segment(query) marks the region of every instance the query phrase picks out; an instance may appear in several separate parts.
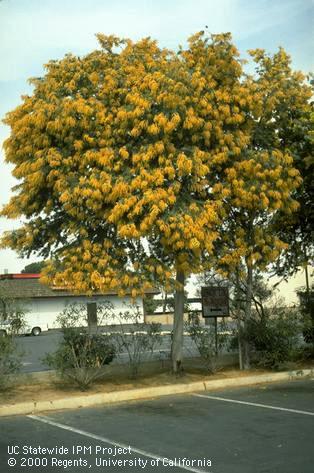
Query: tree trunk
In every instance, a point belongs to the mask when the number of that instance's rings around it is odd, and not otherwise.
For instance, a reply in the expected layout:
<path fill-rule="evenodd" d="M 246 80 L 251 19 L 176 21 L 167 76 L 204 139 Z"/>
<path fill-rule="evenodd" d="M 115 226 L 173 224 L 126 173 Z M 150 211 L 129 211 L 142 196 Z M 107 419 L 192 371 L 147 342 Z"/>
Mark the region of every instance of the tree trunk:
<path fill-rule="evenodd" d="M 252 311 L 251 307 L 252 301 L 253 274 L 252 265 L 247 260 L 247 271 L 246 286 L 245 309 L 245 314 L 244 327 L 246 330 L 248 321 L 251 319 Z M 243 369 L 250 369 L 250 350 L 249 343 L 244 336 L 243 343 Z"/>
<path fill-rule="evenodd" d="M 239 363 L 239 366 L 240 370 L 243 370 L 243 355 L 242 336 L 243 329 L 241 320 L 240 301 L 239 302 L 240 294 L 240 287 L 239 274 L 237 269 L 236 273 L 236 277 L 235 296 L 235 301 L 236 319 L 237 321 L 238 339 Z"/>
<path fill-rule="evenodd" d="M 309 340 L 312 344 L 314 347 L 314 305 L 312 299 L 310 288 L 309 279 L 308 266 L 308 262 L 306 252 L 305 250 L 304 252 L 306 264 L 304 269 L 305 273 L 306 285 L 306 311 L 309 315 L 311 318 L 311 326 L 308 332 L 309 332 L 308 336 Z"/>
<path fill-rule="evenodd" d="M 239 361 L 239 369 L 242 370 L 244 369 L 243 362 L 243 356 L 242 337 L 242 329 L 240 320 L 237 321 L 238 335 L 238 343 Z"/>
<path fill-rule="evenodd" d="M 177 270 L 176 277 L 176 282 L 180 283 L 180 287 L 176 287 L 175 298 L 174 317 L 173 330 L 172 347 L 171 346 L 172 365 L 173 373 L 178 374 L 182 371 L 182 363 L 183 341 L 183 326 L 184 304 L 184 281 L 185 279 L 183 271 Z"/>
<path fill-rule="evenodd" d="M 92 335 L 97 333 L 97 304 L 93 302 L 91 303 L 87 303 L 87 310 L 88 322 L 88 326 L 89 334 Z"/>
<path fill-rule="evenodd" d="M 167 291 L 165 290 L 163 302 L 163 314 L 165 314 L 167 310 Z"/>

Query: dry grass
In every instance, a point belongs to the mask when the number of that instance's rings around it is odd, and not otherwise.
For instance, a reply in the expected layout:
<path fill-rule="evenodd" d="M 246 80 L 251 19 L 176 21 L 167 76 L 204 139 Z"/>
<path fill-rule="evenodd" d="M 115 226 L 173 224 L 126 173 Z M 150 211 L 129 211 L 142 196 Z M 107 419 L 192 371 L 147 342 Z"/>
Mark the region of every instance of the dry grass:
<path fill-rule="evenodd" d="M 111 366 L 108 370 L 104 378 L 91 386 L 85 395 L 133 389 L 144 387 L 151 387 L 181 383 L 186 383 L 209 380 L 240 377 L 257 374 L 267 373 L 268 371 L 261 369 L 252 369 L 248 371 L 240 371 L 236 366 L 220 368 L 215 374 L 208 374 L 199 362 L 199 360 L 192 360 L 190 359 L 185 361 L 185 370 L 183 374 L 179 376 L 175 376 L 171 373 L 169 364 L 163 367 L 155 363 L 147 363 L 143 366 L 141 374 L 136 380 L 130 379 L 126 371 L 125 366 Z M 0 394 L 0 404 L 5 405 L 23 402 L 38 402 L 46 400 L 54 400 L 60 398 L 82 396 L 82 391 L 72 385 L 52 379 L 47 378 L 43 381 L 16 385 L 12 388 Z M 296 364 L 292 369 L 310 368 L 309 364 Z"/>

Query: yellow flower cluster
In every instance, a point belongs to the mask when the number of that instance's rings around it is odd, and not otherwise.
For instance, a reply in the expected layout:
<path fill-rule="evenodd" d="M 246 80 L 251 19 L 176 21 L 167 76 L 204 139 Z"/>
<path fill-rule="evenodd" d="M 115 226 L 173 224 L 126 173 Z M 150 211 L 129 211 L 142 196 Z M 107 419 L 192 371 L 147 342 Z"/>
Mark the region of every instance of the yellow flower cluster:
<path fill-rule="evenodd" d="M 27 252 L 37 250 L 43 244 L 52 249 L 60 244 L 60 235 L 74 246 L 63 247 L 60 269 L 52 266 L 46 274 L 55 274 L 55 280 L 82 291 L 130 288 L 134 298 L 144 286 L 151 287 L 152 279 L 147 275 L 148 267 L 153 267 L 155 277 L 171 280 L 173 267 L 181 268 L 185 272 L 199 271 L 204 263 L 203 256 L 210 258 L 222 218 L 229 219 L 231 210 L 239 217 L 232 223 L 236 229 L 226 242 L 221 228 L 219 235 L 225 245 L 225 253 L 221 261 L 225 267 L 234 268 L 245 257 L 256 267 L 275 258 L 281 250 L 281 244 L 249 222 L 267 221 L 278 211 L 293 212 L 298 205 L 290 196 L 300 182 L 299 172 L 293 167 L 293 157 L 280 147 L 279 134 L 274 132 L 272 146 L 268 149 L 252 145 L 255 127 L 265 122 L 271 131 L 274 111 L 288 99 L 282 91 L 304 79 L 296 74 L 283 73 L 286 56 L 281 52 L 273 62 L 261 51 L 252 52 L 260 66 L 259 80 L 242 76 L 241 64 L 229 35 L 214 35 L 211 40 L 200 33 L 189 39 L 189 47 L 178 54 L 158 48 L 157 43 L 148 38 L 135 42 L 98 34 L 102 49 L 81 58 L 70 56 L 47 64 L 45 77 L 41 80 L 33 79 L 34 92 L 23 99 L 23 103 L 7 115 L 6 122 L 13 130 L 5 145 L 6 160 L 14 166 L 14 176 L 22 182 L 2 214 L 10 218 L 25 216 L 30 223 L 4 240 L 10 247 Z M 155 261 L 146 264 L 144 238 L 151 249 L 170 265 Z M 300 86 L 294 94 L 294 103 L 302 107 L 309 97 L 307 89 Z M 252 242 L 247 241 L 250 226 Z"/>

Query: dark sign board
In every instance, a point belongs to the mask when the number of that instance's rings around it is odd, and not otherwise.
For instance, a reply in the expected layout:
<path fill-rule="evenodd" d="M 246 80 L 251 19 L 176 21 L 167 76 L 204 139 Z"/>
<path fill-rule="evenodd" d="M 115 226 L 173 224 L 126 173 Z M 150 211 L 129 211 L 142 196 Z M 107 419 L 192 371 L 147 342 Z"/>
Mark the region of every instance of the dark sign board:
<path fill-rule="evenodd" d="M 227 287 L 213 286 L 201 287 L 202 311 L 203 317 L 222 317 L 229 316 L 229 291 Z"/>

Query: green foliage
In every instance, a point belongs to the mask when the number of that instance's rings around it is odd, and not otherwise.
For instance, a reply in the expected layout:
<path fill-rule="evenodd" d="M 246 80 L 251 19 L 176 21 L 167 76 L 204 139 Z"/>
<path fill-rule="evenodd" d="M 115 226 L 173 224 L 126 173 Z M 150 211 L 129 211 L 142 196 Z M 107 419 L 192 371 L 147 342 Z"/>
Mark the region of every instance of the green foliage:
<path fill-rule="evenodd" d="M 134 378 L 138 377 L 141 365 L 145 359 L 145 361 L 150 359 L 155 348 L 161 344 L 161 324 L 157 323 L 145 323 L 141 322 L 141 318 L 138 309 L 131 310 L 119 314 L 120 324 L 116 327 L 113 328 L 119 329 L 110 335 L 110 339 L 118 353 L 126 353 L 127 355 L 130 377 Z"/>
<path fill-rule="evenodd" d="M 299 301 L 300 299 L 300 306 L 301 312 L 304 318 L 304 330 L 303 330 L 305 341 L 314 345 L 314 292 L 313 288 L 310 290 L 298 291 Z"/>
<path fill-rule="evenodd" d="M 0 390 L 9 387 L 12 383 L 14 379 L 14 375 L 19 372 L 21 365 L 21 357 L 23 356 L 23 352 L 18 349 L 14 335 L 17 335 L 21 330 L 25 324 L 25 316 L 26 308 L 22 303 L 8 296 L 4 288 L 0 287 Z"/>
<path fill-rule="evenodd" d="M 293 97 L 289 97 L 286 107 L 286 114 L 289 113 L 289 120 L 285 120 L 283 129 L 281 131 L 283 143 L 290 148 L 292 154 L 294 159 L 294 166 L 299 172 L 302 178 L 302 184 L 297 190 L 295 197 L 299 204 L 299 209 L 291 215 L 289 219 L 282 215 L 278 215 L 277 228 L 278 233 L 282 235 L 289 245 L 276 263 L 276 270 L 278 274 L 286 276 L 294 273 L 305 264 L 312 265 L 314 258 L 314 241 L 313 237 L 314 219 L 314 185 L 313 181 L 314 169 L 313 144 L 314 144 L 314 130 L 313 93 L 312 94 L 312 100 L 307 102 L 303 107 L 296 110 L 296 103 Z M 313 88 L 313 76 L 310 82 Z"/>
<path fill-rule="evenodd" d="M 217 369 L 217 360 L 215 340 L 215 334 L 214 327 L 206 327 L 202 326 L 197 323 L 192 323 L 190 324 L 186 324 L 186 329 L 195 345 L 206 368 L 210 373 L 214 373 Z M 220 324 L 217 336 L 217 351 L 227 348 L 228 342 L 228 338 L 227 334 L 223 333 L 224 324 Z"/>
<path fill-rule="evenodd" d="M 245 336 L 252 347 L 256 351 L 257 359 L 257 364 L 264 367 L 275 369 L 279 369 L 284 367 L 285 363 L 295 360 L 301 347 L 303 325 L 301 316 L 293 310 L 287 308 L 283 308 L 277 312 L 262 318 L 254 319 L 249 320 L 246 327 Z"/>
<path fill-rule="evenodd" d="M 298 358 L 303 361 L 305 362 L 308 361 L 313 361 L 314 359 L 314 345 L 313 343 L 309 345 L 308 344 L 300 348 L 300 349 L 298 352 Z"/>
<path fill-rule="evenodd" d="M 60 343 L 58 348 L 54 354 L 47 354 L 43 361 L 51 368 L 58 372 L 62 379 L 74 382 L 81 390 L 85 390 L 94 382 L 98 379 L 103 377 L 105 373 L 103 368 L 113 360 L 115 356 L 115 350 L 105 337 L 99 334 L 90 335 L 86 332 L 80 333 L 74 329 L 70 329 L 64 333 L 64 338 Z"/>
<path fill-rule="evenodd" d="M 0 288 L 0 332 L 4 332 L 9 335 L 16 335 L 23 331 L 26 325 L 25 316 L 28 310 L 26 305 L 27 304 L 19 300 L 17 300 L 6 294 L 6 291 Z"/>
<path fill-rule="evenodd" d="M 36 274 L 41 273 L 41 272 L 45 265 L 45 261 L 40 261 L 32 263 L 31 263 L 25 266 L 21 273 L 32 273 Z"/>
<path fill-rule="evenodd" d="M 0 391 L 6 389 L 11 386 L 14 380 L 14 376 L 20 371 L 22 365 L 21 362 L 21 358 L 23 354 L 17 347 L 16 342 L 12 336 L 0 336 Z"/>
<path fill-rule="evenodd" d="M 116 352 L 114 346 L 106 337 L 101 334 L 89 334 L 87 329 L 83 327 L 78 328 L 79 325 L 83 325 L 86 320 L 86 307 L 82 304 L 71 304 L 59 316 L 59 321 L 62 327 L 63 337 L 55 353 L 47 354 L 42 361 L 51 368 L 56 370 L 62 379 L 75 383 L 81 390 L 85 390 L 94 382 L 105 375 L 105 366 L 109 364 L 114 359 Z M 103 306 L 103 314 L 109 309 Z"/>
<path fill-rule="evenodd" d="M 145 296 L 143 299 L 143 303 L 145 314 L 151 315 L 152 314 L 153 314 L 156 309 L 160 304 L 160 302 L 156 300 L 155 300 L 153 295 L 145 295 Z"/>

